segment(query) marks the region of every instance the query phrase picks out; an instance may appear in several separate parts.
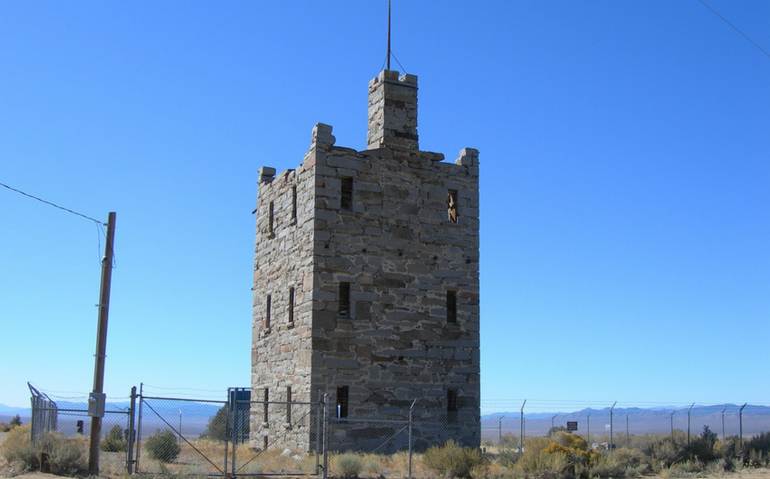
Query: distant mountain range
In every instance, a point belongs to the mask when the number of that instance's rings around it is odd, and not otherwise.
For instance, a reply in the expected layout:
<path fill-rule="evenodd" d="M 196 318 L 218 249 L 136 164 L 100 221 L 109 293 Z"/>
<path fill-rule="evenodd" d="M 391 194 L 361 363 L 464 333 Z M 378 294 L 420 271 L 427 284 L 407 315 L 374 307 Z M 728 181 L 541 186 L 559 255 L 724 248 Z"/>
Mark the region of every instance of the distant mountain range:
<path fill-rule="evenodd" d="M 169 424 L 177 425 L 181 418 L 185 432 L 198 435 L 204 431 L 209 421 L 224 404 L 219 402 L 201 402 L 149 399 L 143 405 L 145 432 L 165 427 Z M 626 431 L 626 420 L 630 434 L 670 433 L 672 412 L 675 429 L 687 430 L 687 408 L 677 407 L 634 408 L 614 408 L 614 431 L 622 436 Z M 552 426 L 566 426 L 567 421 L 577 421 L 579 434 L 584 434 L 589 427 L 592 435 L 605 434 L 609 427 L 609 407 L 600 409 L 589 408 L 571 412 L 547 412 L 525 413 L 525 435 L 545 435 Z M 737 411 L 740 406 L 732 403 L 694 407 L 691 412 L 691 431 L 698 434 L 706 425 L 720 435 L 722 431 L 721 411 L 725 409 L 725 433 L 730 436 L 738 433 Z M 499 433 L 518 435 L 520 430 L 519 410 L 486 414 L 481 416 L 482 438 L 489 439 L 496 438 Z M 770 430 L 770 406 L 748 405 L 743 412 L 743 435 L 751 435 Z M 5 421 L 17 414 L 24 418 L 30 418 L 30 408 L 13 407 L 0 404 L 0 421 Z M 56 401 L 59 409 L 87 410 L 87 404 L 83 402 Z M 107 403 L 107 411 L 128 411 L 129 405 L 128 401 Z M 117 423 L 123 423 L 125 415 L 119 414 L 108 414 L 108 418 Z M 77 413 L 69 415 L 70 419 L 87 417 Z M 62 421 L 60 426 L 67 427 L 67 421 Z"/>
<path fill-rule="evenodd" d="M 183 415 L 197 416 L 202 415 L 208 416 L 211 412 L 215 413 L 224 403 L 205 403 L 190 401 L 184 401 L 148 400 L 145 402 L 159 409 L 172 409 L 176 415 L 181 410 Z M 30 408 L 7 406 L 0 403 L 0 415 L 11 415 L 30 416 L 31 412 Z M 87 403 L 81 402 L 56 401 L 57 407 L 61 410 L 71 409 L 72 410 L 87 410 Z M 107 402 L 104 408 L 108 411 L 127 411 L 131 404 L 126 400 L 125 402 Z"/>
<path fill-rule="evenodd" d="M 613 412 L 613 428 L 616 434 L 625 435 L 627 421 L 630 434 L 658 434 L 671 432 L 672 412 L 674 429 L 687 430 L 687 407 L 673 407 L 635 408 L 615 408 Z M 578 422 L 578 434 L 584 434 L 589 426 L 591 434 L 604 434 L 609 429 L 610 415 L 610 407 L 599 409 L 589 408 L 571 412 L 549 412 L 525 413 L 525 435 L 545 435 L 550 429 L 552 425 L 565 427 L 568 421 Z M 722 411 L 725 410 L 725 434 L 733 435 L 738 433 L 738 410 L 741 405 L 731 404 L 717 404 L 719 405 L 694 406 L 691 412 L 691 431 L 698 434 L 706 425 L 719 435 L 722 431 Z M 496 438 L 501 428 L 503 434 L 520 434 L 520 411 L 490 413 L 482 416 L 482 438 Z M 743 412 L 743 435 L 751 435 L 770 430 L 770 406 L 748 405 Z"/>
<path fill-rule="evenodd" d="M 146 436 L 160 429 L 165 429 L 172 425 L 176 429 L 181 421 L 183 433 L 195 436 L 202 434 L 206 429 L 210 420 L 224 404 L 223 402 L 200 402 L 188 401 L 147 399 L 143 405 L 143 428 L 142 437 Z M 87 403 L 81 402 L 55 401 L 60 412 L 58 421 L 57 430 L 68 435 L 75 434 L 78 420 L 84 421 L 84 428 L 87 435 L 90 422 L 87 413 Z M 106 407 L 106 414 L 103 421 L 108 428 L 118 424 L 123 429 L 128 427 L 127 421 L 128 417 L 126 413 L 130 406 L 129 401 L 123 402 L 107 402 Z M 17 413 L 25 423 L 31 417 L 31 409 L 8 406 L 0 404 L 0 421 L 7 421 Z"/>
<path fill-rule="evenodd" d="M 14 416 L 12 415 L 29 416 L 30 414 L 30 408 L 14 407 L 1 404 L 0 403 L 0 415 L 7 415 Z"/>
<path fill-rule="evenodd" d="M 661 407 L 641 408 L 637 407 L 627 408 L 615 408 L 613 414 L 617 416 L 653 416 L 663 414 L 671 415 L 672 411 L 676 414 L 687 413 L 688 407 L 675 407 Z M 588 408 L 571 412 L 556 411 L 548 412 L 529 413 L 525 412 L 525 419 L 550 419 L 553 415 L 564 416 L 586 416 L 590 414 L 594 416 L 609 415 L 610 407 L 600 409 Z M 724 408 L 726 415 L 736 414 L 741 405 L 727 403 L 715 405 L 694 406 L 691 412 L 691 417 L 702 416 L 716 413 L 720 414 Z M 744 411 L 744 415 L 770 414 L 770 406 L 747 405 Z M 496 420 L 501 416 L 519 418 L 520 410 L 506 412 L 498 412 L 482 415 L 482 419 L 492 419 Z"/>

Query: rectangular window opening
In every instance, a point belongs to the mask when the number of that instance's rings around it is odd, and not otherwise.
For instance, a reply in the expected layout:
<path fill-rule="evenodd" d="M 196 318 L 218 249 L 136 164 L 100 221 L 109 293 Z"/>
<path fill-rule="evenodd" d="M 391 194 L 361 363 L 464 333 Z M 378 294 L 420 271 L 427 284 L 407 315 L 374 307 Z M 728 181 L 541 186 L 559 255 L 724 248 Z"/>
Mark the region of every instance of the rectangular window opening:
<path fill-rule="evenodd" d="M 457 295 L 456 291 L 448 290 L 446 297 L 446 305 L 447 323 L 457 323 Z"/>
<path fill-rule="evenodd" d="M 268 223 L 268 232 L 271 236 L 274 232 L 274 203 L 271 201 L 269 204 L 269 211 L 268 216 L 269 214 Z"/>
<path fill-rule="evenodd" d="M 458 191 L 450 189 L 448 192 L 447 202 L 448 214 L 448 218 L 451 223 L 457 223 L 459 214 L 458 213 Z"/>
<path fill-rule="evenodd" d="M 349 395 L 349 386 L 342 386 L 337 388 L 337 392 L 336 413 L 338 418 L 344 418 L 348 417 Z"/>
<path fill-rule="evenodd" d="M 292 409 L 291 405 L 292 401 L 292 391 L 291 386 L 287 386 L 286 393 L 286 400 L 287 404 L 286 415 L 286 420 L 287 424 L 291 425 L 291 421 L 292 415 L 291 417 Z"/>
<path fill-rule="evenodd" d="M 344 282 L 339 283 L 338 306 L 338 312 L 339 316 L 344 317 L 350 317 L 350 283 Z"/>
<path fill-rule="evenodd" d="M 267 424 L 269 420 L 269 388 L 264 388 L 263 395 L 263 424 Z"/>
<path fill-rule="evenodd" d="M 353 177 L 342 177 L 341 180 L 341 208 L 349 210 L 352 209 L 353 197 Z"/>
<path fill-rule="evenodd" d="M 290 325 L 293 325 L 294 319 L 294 315 L 295 293 L 295 288 L 289 288 L 289 293 L 288 316 L 288 321 Z"/>
<path fill-rule="evenodd" d="M 458 402 L 457 391 L 454 389 L 447 389 L 447 408 L 448 420 L 452 421 L 456 420 L 458 408 Z"/>
<path fill-rule="evenodd" d="M 297 187 L 293 185 L 292 190 L 292 211 L 291 218 L 295 223 L 297 219 Z"/>
<path fill-rule="evenodd" d="M 271 325 L 271 296 L 272 295 L 268 294 L 266 300 L 265 321 L 265 327 L 266 329 L 270 329 Z"/>

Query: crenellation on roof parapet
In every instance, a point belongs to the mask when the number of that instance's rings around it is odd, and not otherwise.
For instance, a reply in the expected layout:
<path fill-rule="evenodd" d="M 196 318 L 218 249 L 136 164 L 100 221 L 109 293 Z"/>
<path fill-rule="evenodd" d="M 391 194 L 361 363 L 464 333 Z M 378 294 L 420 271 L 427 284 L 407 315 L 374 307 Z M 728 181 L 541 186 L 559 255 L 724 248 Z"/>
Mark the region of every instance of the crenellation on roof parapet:
<path fill-rule="evenodd" d="M 406 73 L 402 75 L 397 70 L 382 70 L 377 76 L 370 80 L 369 85 L 371 91 L 378 83 L 387 82 L 395 83 L 401 86 L 406 86 L 416 88 L 418 87 L 418 77 L 415 75 Z"/>
<path fill-rule="evenodd" d="M 479 151 L 476 149 L 467 147 L 460 150 L 459 154 L 456 160 L 455 159 L 455 164 L 460 165 L 477 167 L 479 164 L 478 157 L 479 159 Z"/>
<path fill-rule="evenodd" d="M 265 184 L 263 183 L 268 183 L 272 182 L 274 178 L 277 170 L 273 167 L 267 166 L 262 166 L 259 171 L 259 182 Z"/>
<path fill-rule="evenodd" d="M 333 127 L 330 125 L 322 123 L 316 123 L 312 130 L 311 143 L 311 147 L 330 148 L 336 143 L 336 139 L 332 133 Z"/>

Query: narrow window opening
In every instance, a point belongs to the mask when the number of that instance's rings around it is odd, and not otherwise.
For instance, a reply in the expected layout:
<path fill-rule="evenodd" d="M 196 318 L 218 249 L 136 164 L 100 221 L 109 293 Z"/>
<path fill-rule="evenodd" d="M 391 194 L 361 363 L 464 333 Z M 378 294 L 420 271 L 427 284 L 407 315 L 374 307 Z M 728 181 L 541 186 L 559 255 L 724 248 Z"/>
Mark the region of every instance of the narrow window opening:
<path fill-rule="evenodd" d="M 294 321 L 294 315 L 295 293 L 295 288 L 289 288 L 289 294 L 288 315 L 288 319 L 289 325 L 293 325 Z"/>
<path fill-rule="evenodd" d="M 268 424 L 269 418 L 269 388 L 264 388 L 263 395 L 263 422 L 265 425 Z"/>
<path fill-rule="evenodd" d="M 274 203 L 271 201 L 269 204 L 269 210 L 268 227 L 268 231 L 271 236 L 274 232 Z"/>
<path fill-rule="evenodd" d="M 448 192 L 447 202 L 448 214 L 448 218 L 451 223 L 458 223 L 458 194 L 457 190 L 453 190 L 449 189 Z"/>
<path fill-rule="evenodd" d="M 338 312 L 339 316 L 346 317 L 350 317 L 350 283 L 344 282 L 339 283 L 338 306 Z"/>
<path fill-rule="evenodd" d="M 293 185 L 292 190 L 292 210 L 291 217 L 292 221 L 296 222 L 297 218 L 297 187 Z"/>
<path fill-rule="evenodd" d="M 456 291 L 448 290 L 446 298 L 447 323 L 457 323 L 457 295 Z"/>
<path fill-rule="evenodd" d="M 286 393 L 287 400 L 286 419 L 287 424 L 291 425 L 291 421 L 292 415 L 291 417 L 292 409 L 291 405 L 292 401 L 292 393 L 291 386 L 287 386 Z"/>
<path fill-rule="evenodd" d="M 457 391 L 454 389 L 447 389 L 447 408 L 448 420 L 452 421 L 456 420 L 458 408 L 458 404 Z"/>
<path fill-rule="evenodd" d="M 344 418 L 348 417 L 349 393 L 349 386 L 342 386 L 337 388 L 337 393 L 336 412 L 338 418 Z"/>
<path fill-rule="evenodd" d="M 268 294 L 266 300 L 265 321 L 265 327 L 266 329 L 270 329 L 271 325 L 271 296 L 272 295 Z"/>
<path fill-rule="evenodd" d="M 352 209 L 353 197 L 353 177 L 342 177 L 341 180 L 341 209 Z"/>

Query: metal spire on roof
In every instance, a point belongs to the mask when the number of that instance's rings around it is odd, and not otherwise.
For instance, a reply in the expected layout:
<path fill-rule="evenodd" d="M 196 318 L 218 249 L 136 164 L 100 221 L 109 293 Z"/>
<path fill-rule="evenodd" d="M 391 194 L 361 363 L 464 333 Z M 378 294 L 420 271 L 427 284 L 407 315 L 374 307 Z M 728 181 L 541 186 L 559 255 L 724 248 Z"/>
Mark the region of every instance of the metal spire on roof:
<path fill-rule="evenodd" d="M 390 71 L 391 49 L 391 0 L 388 0 L 388 18 L 387 41 L 387 54 L 386 65 L 387 63 L 386 69 Z"/>

